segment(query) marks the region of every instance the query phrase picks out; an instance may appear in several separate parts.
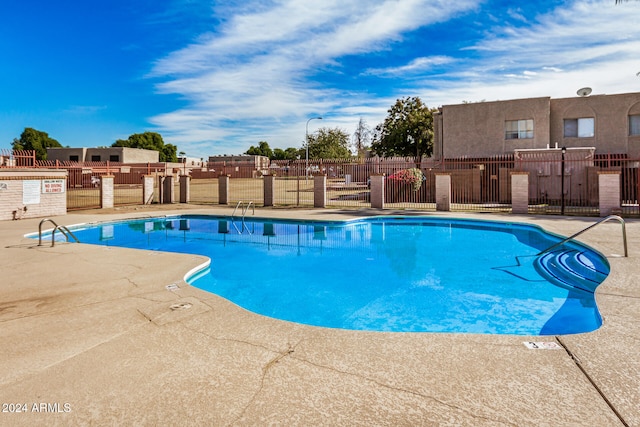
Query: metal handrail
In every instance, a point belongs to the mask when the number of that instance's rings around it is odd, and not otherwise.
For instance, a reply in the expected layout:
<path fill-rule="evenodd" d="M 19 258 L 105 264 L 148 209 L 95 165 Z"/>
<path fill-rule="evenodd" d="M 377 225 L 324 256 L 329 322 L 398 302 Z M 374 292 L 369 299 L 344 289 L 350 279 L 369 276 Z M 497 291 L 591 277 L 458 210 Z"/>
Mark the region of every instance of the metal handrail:
<path fill-rule="evenodd" d="M 623 241 L 624 251 L 624 257 L 628 257 L 627 240 L 626 231 L 626 227 L 625 222 L 623 218 L 617 215 L 609 215 L 601 220 L 578 232 L 568 237 L 546 249 L 537 254 L 536 256 L 540 256 L 556 248 L 569 241 L 600 224 L 614 219 L 620 222 L 622 226 Z"/>
<path fill-rule="evenodd" d="M 40 221 L 38 230 L 39 240 L 38 246 L 42 246 L 42 225 L 46 222 L 51 222 L 54 226 L 52 231 L 51 244 L 52 248 L 55 244 L 55 234 L 58 229 L 65 237 L 68 243 L 70 237 L 74 239 L 78 243 L 80 242 L 78 238 L 64 225 L 60 226 L 56 222 L 49 218 L 46 218 Z"/>
<path fill-rule="evenodd" d="M 252 202 L 254 201 L 249 201 L 243 212 L 243 219 L 245 216 L 250 206 L 252 209 L 252 215 L 256 216 L 255 215 L 255 204 Z"/>
<path fill-rule="evenodd" d="M 249 234 L 254 234 L 248 228 L 245 223 L 245 217 L 249 207 L 252 207 L 252 214 L 255 215 L 255 205 L 253 201 L 249 201 L 245 207 L 243 201 L 238 201 L 234 210 L 231 216 L 232 224 L 238 232 L 238 234 L 242 234 L 246 228 Z M 235 214 L 237 210 L 240 206 L 243 206 L 242 211 L 242 231 L 237 227 L 233 221 Z"/>
<path fill-rule="evenodd" d="M 236 212 L 239 207 L 243 206 L 242 213 L 242 217 L 243 221 L 246 214 L 250 206 L 252 209 L 252 214 L 255 215 L 255 205 L 253 201 L 249 201 L 245 207 L 243 201 L 238 201 L 231 216 L 232 218 L 234 217 Z"/>

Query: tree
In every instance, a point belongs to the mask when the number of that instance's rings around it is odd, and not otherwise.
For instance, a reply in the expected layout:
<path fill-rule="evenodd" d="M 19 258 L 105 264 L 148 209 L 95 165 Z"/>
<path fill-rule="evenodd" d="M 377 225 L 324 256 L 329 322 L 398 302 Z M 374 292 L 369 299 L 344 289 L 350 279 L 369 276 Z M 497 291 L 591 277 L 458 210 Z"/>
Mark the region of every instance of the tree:
<path fill-rule="evenodd" d="M 352 137 L 353 144 L 358 157 L 363 157 L 366 150 L 371 139 L 371 130 L 364 119 L 360 118 L 358 125 Z"/>
<path fill-rule="evenodd" d="M 263 141 L 260 141 L 258 147 L 251 146 L 245 153 L 245 154 L 252 155 L 258 155 L 268 157 L 270 160 L 274 155 L 274 153 L 267 142 Z"/>
<path fill-rule="evenodd" d="M 325 128 L 318 129 L 314 134 L 308 134 L 309 159 L 337 159 L 350 157 L 351 153 L 348 147 L 349 136 L 344 130 L 337 128 Z"/>
<path fill-rule="evenodd" d="M 398 100 L 388 111 L 388 115 L 384 122 L 376 127 L 373 143 L 371 147 L 374 153 L 383 157 L 402 156 L 415 156 L 418 163 L 423 156 L 431 156 L 433 149 L 433 113 L 437 109 L 430 109 L 424 105 L 419 97 L 407 97 Z"/>
<path fill-rule="evenodd" d="M 284 150 L 283 150 L 279 148 L 275 148 L 273 151 L 273 155 L 272 160 L 295 160 L 299 154 L 299 150 L 295 148 L 288 148 Z"/>
<path fill-rule="evenodd" d="M 123 147 L 144 149 L 158 151 L 159 153 L 159 161 L 164 162 L 177 162 L 177 147 L 172 144 L 165 144 L 161 135 L 155 132 L 145 132 L 141 134 L 133 134 L 129 136 L 127 140 L 118 140 L 112 144 L 112 147 Z"/>
<path fill-rule="evenodd" d="M 36 159 L 41 160 L 47 160 L 47 148 L 56 147 L 62 147 L 62 145 L 56 140 L 50 137 L 47 133 L 31 128 L 25 128 L 19 139 L 14 138 L 12 145 L 13 150 L 31 150 L 36 152 Z"/>

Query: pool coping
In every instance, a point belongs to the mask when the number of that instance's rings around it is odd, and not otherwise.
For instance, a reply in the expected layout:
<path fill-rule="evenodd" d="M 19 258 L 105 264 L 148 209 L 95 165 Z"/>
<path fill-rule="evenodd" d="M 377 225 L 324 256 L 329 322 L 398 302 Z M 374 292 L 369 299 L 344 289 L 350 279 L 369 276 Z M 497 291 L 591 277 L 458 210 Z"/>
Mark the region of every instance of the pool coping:
<path fill-rule="evenodd" d="M 26 402 L 29 410 L 25 413 L 1 413 L 0 423 L 7 419 L 12 425 L 106 423 L 145 424 L 175 424 L 186 418 L 196 424 L 343 424 L 574 425 L 588 421 L 590 425 L 640 425 L 640 371 L 638 329 L 640 314 L 640 288 L 634 283 L 640 251 L 640 222 L 627 220 L 629 259 L 610 255 L 620 253 L 621 239 L 618 224 L 603 224 L 578 239 L 608 256 L 611 273 L 595 294 L 605 324 L 592 333 L 551 337 L 493 336 L 464 334 L 392 333 L 333 330 L 278 321 L 250 313 L 225 300 L 186 285 L 185 274 L 207 260 L 188 254 L 172 260 L 164 254 L 138 256 L 129 250 L 68 244 L 41 247 L 24 235 L 37 229 L 39 219 L 0 222 L 2 285 L 0 289 L 0 315 L 4 345 L 0 380 L 2 403 Z M 274 218 L 336 220 L 376 215 L 410 214 L 531 223 L 558 234 L 569 235 L 595 222 L 597 218 L 441 213 L 419 211 L 300 209 L 258 209 L 259 214 Z M 77 212 L 53 219 L 60 224 L 186 213 L 229 215 L 230 207 L 176 206 Z M 554 341 L 560 350 L 529 350 L 523 342 Z M 48 411 L 34 411 L 34 405 L 43 403 Z"/>

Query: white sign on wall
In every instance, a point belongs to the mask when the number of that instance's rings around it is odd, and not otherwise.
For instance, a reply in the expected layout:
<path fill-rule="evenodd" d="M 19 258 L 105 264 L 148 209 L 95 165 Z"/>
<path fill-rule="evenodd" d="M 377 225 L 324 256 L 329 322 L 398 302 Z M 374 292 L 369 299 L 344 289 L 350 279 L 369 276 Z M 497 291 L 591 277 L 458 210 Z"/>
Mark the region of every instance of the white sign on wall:
<path fill-rule="evenodd" d="M 43 179 L 42 182 L 42 193 L 65 193 L 65 179 Z"/>
<path fill-rule="evenodd" d="M 41 180 L 24 180 L 23 183 L 23 205 L 29 205 L 40 204 Z"/>

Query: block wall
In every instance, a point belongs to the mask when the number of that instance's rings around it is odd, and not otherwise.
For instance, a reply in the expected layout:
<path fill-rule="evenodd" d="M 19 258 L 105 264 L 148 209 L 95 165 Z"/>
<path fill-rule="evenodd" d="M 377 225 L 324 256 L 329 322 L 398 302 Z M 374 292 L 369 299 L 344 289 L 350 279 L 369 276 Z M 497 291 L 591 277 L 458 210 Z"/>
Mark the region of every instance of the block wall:
<path fill-rule="evenodd" d="M 66 188 L 67 184 L 66 171 L 5 169 L 0 171 L 0 220 L 10 220 L 65 215 L 67 210 Z"/>

